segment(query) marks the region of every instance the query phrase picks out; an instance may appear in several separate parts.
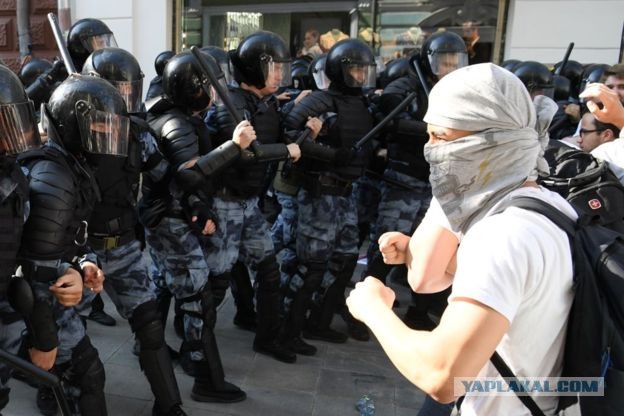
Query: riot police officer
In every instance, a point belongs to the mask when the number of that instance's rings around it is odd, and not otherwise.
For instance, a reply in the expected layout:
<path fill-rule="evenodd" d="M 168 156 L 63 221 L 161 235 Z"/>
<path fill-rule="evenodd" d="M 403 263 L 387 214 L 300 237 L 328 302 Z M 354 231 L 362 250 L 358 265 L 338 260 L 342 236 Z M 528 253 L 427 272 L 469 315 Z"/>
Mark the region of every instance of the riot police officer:
<path fill-rule="evenodd" d="M 147 101 L 155 97 L 159 96 L 163 93 L 162 86 L 162 75 L 165 67 L 168 61 L 176 54 L 172 51 L 167 50 L 162 52 L 157 55 L 155 59 L 154 64 L 156 75 L 150 82 L 146 96 L 145 100 Z"/>
<path fill-rule="evenodd" d="M 156 399 L 153 414 L 157 415 L 184 414 L 179 407 L 181 401 L 168 349 L 164 339 L 164 331 L 157 305 L 154 286 L 148 276 L 148 265 L 142 255 L 141 244 L 137 236 L 138 215 L 136 204 L 141 170 L 153 175 L 166 170 L 167 166 L 145 121 L 137 115 L 142 106 L 143 74 L 135 57 L 127 51 L 117 48 L 104 48 L 96 51 L 87 58 L 82 70 L 83 74 L 99 76 L 112 84 L 122 94 L 130 118 L 129 135 L 123 149 L 123 154 L 105 155 L 86 153 L 86 160 L 93 169 L 100 190 L 101 202 L 95 206 L 89 221 L 91 225 L 88 244 L 94 250 L 107 277 L 106 289 L 121 316 L 127 318 L 140 346 L 139 360 Z"/>
<path fill-rule="evenodd" d="M 424 157 L 423 150 L 428 138 L 426 123 L 422 121 L 428 106 L 427 96 L 413 68 L 410 68 L 408 74 L 390 83 L 385 89 L 380 101 L 380 109 L 383 114 L 389 114 L 412 90 L 417 92 L 416 98 L 396 116 L 390 127 L 387 137 L 388 155 L 388 164 L 383 176 L 386 181 L 382 184 L 381 199 L 378 208 L 378 217 L 376 225 L 376 237 L 372 239 L 368 252 L 368 266 L 365 275 L 372 275 L 385 282 L 387 276 L 394 267 L 385 264 L 376 244 L 380 235 L 389 231 L 398 231 L 411 235 L 420 222 L 429 206 L 431 198 L 431 188 L 429 184 L 429 166 Z M 458 35 L 452 32 L 438 32 L 429 37 L 425 42 L 420 52 L 411 59 L 421 67 L 428 88 L 450 72 L 468 64 L 468 57 L 464 40 Z M 414 305 L 408 309 L 407 318 L 412 321 L 412 325 L 430 327 L 431 325 L 426 313 L 429 303 L 425 295 L 414 295 Z M 365 328 L 357 323 L 351 322 L 350 328 L 353 335 L 362 336 Z"/>
<path fill-rule="evenodd" d="M 181 349 L 181 363 L 186 372 L 195 377 L 191 395 L 194 400 L 212 402 L 236 402 L 246 399 L 246 394 L 236 386 L 226 381 L 214 331 L 216 319 L 216 308 L 222 296 L 220 282 L 213 279 L 212 266 L 206 259 L 201 240 L 222 226 L 210 206 L 213 189 L 211 178 L 214 174 L 240 158 L 241 148 L 247 148 L 256 135 L 248 122 L 239 123 L 230 139 L 217 148 L 213 147 L 202 119 L 203 114 L 211 103 L 210 86 L 190 52 L 183 52 L 171 58 L 163 73 L 163 98 L 149 102 L 148 120 L 160 143 L 161 150 L 171 166 L 168 173 L 160 182 L 144 177 L 140 207 L 141 221 L 146 228 L 146 242 L 154 262 L 160 265 L 168 288 L 181 303 L 181 310 L 184 315 L 184 339 Z M 219 67 L 209 55 L 203 54 L 215 72 L 219 74 Z"/>
<path fill-rule="evenodd" d="M 314 316 L 306 331 L 306 337 L 344 343 L 346 336 L 329 328 L 335 310 L 344 300 L 344 290 L 356 266 L 358 247 L 358 235 L 356 203 L 351 184 L 361 176 L 368 162 L 372 148 L 369 142 L 363 149 L 353 150 L 354 144 L 372 128 L 373 122 L 362 88 L 375 86 L 375 61 L 371 49 L 360 40 L 348 39 L 335 44 L 326 56 L 325 73 L 331 82 L 327 91 L 315 91 L 301 101 L 285 118 L 285 128 L 289 136 L 295 139 L 306 126 L 317 134 L 320 129 L 309 122 L 308 118 L 335 115 L 323 128 L 326 132 L 314 141 L 307 139 L 302 142 L 303 164 L 295 167 L 295 173 L 299 178 L 302 188 L 298 191 L 297 246 L 298 267 L 292 279 L 301 279 L 303 283 L 296 292 L 291 291 L 299 285 L 290 285 L 290 308 L 284 338 L 298 354 L 314 355 L 317 348 L 304 342 L 301 337 L 307 311 L 312 296 L 320 287 L 326 272 L 334 279 L 325 292 L 319 313 Z"/>
<path fill-rule="evenodd" d="M 257 330 L 253 345 L 255 351 L 289 363 L 296 361 L 296 355 L 281 344 L 278 339 L 280 327 L 280 297 L 279 286 L 280 276 L 268 225 L 258 205 L 258 201 L 270 180 L 271 163 L 290 158 L 296 161 L 300 157 L 299 147 L 296 143 L 287 144 L 283 141 L 278 103 L 274 94 L 280 86 L 290 85 L 290 56 L 287 46 L 279 36 L 271 32 L 261 31 L 247 36 L 230 55 L 235 80 L 240 87 L 229 87 L 230 96 L 239 117 L 248 119 L 253 126 L 257 136 L 257 145 L 253 152 L 245 152 L 239 162 L 223 172 L 216 181 L 216 191 L 213 201 L 213 208 L 221 225 L 215 234 L 207 239 L 206 246 L 213 282 L 219 282 L 223 294 L 227 286 L 233 265 L 239 260 L 256 272 Z M 234 126 L 233 119 L 224 106 L 217 108 L 215 124 L 208 127 L 217 132 L 214 136 L 218 144 L 231 137 Z"/>
<path fill-rule="evenodd" d="M 54 371 L 65 379 L 69 394 L 77 395 L 75 402 L 81 414 L 103 415 L 107 413 L 103 390 L 105 378 L 103 364 L 85 331 L 85 327 L 74 308 L 66 308 L 54 301 L 49 288 L 53 286 L 63 289 L 59 276 L 66 275 L 70 265 L 79 265 L 84 275 L 85 286 L 96 293 L 103 289 L 103 274 L 96 264 L 97 260 L 92 256 L 82 254 L 86 252 L 90 214 L 99 197 L 99 192 L 92 173 L 84 159 L 85 152 L 110 154 L 115 151 L 122 152 L 127 139 L 129 121 L 126 116 L 125 103 L 115 88 L 105 81 L 94 77 L 73 75 L 61 84 L 54 92 L 45 108 L 44 115 L 47 121 L 49 139 L 42 148 L 20 154 L 19 161 L 28 171 L 30 191 L 30 215 L 24 227 L 24 235 L 19 255 L 24 274 L 32 283 L 36 301 L 33 322 L 33 331 L 29 331 L 32 347 L 30 351 L 32 362 L 46 369 L 54 365 Z"/>
<path fill-rule="evenodd" d="M 9 303 L 18 299 L 7 299 L 10 280 L 16 269 L 16 256 L 21 243 L 23 224 L 28 212 L 28 183 L 14 156 L 30 148 L 36 148 L 41 144 L 35 120 L 33 103 L 29 101 L 19 78 L 8 68 L 0 64 L 0 142 L 2 150 L 0 154 L 0 222 L 1 226 L 0 231 L 3 241 L 0 247 L 0 327 L 0 349 L 13 354 L 18 352 L 25 323 Z M 0 363 L 0 410 L 5 407 L 9 399 L 9 389 L 6 384 L 10 376 L 9 368 Z M 57 300 L 68 306 L 72 306 L 76 302 L 68 303 L 63 297 Z"/>

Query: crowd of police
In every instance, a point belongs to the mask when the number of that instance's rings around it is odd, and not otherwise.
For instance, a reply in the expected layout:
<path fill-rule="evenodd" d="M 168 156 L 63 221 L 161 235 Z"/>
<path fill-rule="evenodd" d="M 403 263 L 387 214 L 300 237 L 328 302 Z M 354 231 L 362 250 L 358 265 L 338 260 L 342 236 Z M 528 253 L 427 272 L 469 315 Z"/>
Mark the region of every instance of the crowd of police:
<path fill-rule="evenodd" d="M 185 372 L 193 377 L 192 400 L 230 403 L 245 400 L 246 393 L 226 380 L 214 331 L 218 306 L 230 287 L 237 307 L 234 325 L 256 332 L 252 349 L 286 363 L 294 363 L 298 355 L 314 355 L 317 349 L 306 339 L 343 343 L 349 337 L 366 342 L 368 329 L 350 315 L 345 305 L 345 291 L 353 276 L 363 242 L 369 239 L 366 274 L 385 280 L 393 268 L 384 263 L 374 243 L 382 233 L 393 230 L 411 235 L 430 204 L 431 194 L 423 147 L 429 138 L 423 118 L 427 109 L 427 90 L 450 71 L 469 64 L 464 39 L 450 32 L 433 33 L 414 57 L 393 60 L 377 75 L 373 51 L 359 39 L 342 40 L 316 59 L 299 58 L 291 64 L 289 48 L 277 34 L 261 31 L 244 38 L 236 50 L 226 52 L 216 47 L 201 48 L 201 54 L 222 85 L 214 86 L 191 52 L 162 52 L 154 60 L 157 73 L 143 102 L 141 68 L 131 53 L 117 47 L 113 33 L 98 19 L 84 19 L 72 25 L 66 42 L 77 73 L 68 74 L 62 61 L 51 63 L 36 59 L 23 66 L 19 76 L 0 65 L 0 321 L 0 347 L 56 374 L 61 380 L 74 413 L 92 416 L 107 414 L 104 392 L 105 371 L 95 346 L 89 341 L 84 316 L 96 294 L 104 288 L 135 334 L 138 359 L 155 398 L 153 415 L 183 415 L 181 397 L 171 363 L 174 353 L 164 341 L 164 328 L 171 299 L 176 299 L 176 330 L 183 340 L 178 357 Z M 556 88 L 563 116 L 556 129 L 562 135 L 577 125 L 564 112 L 593 73 L 583 77 L 584 67 L 569 63 L 555 79 L 542 63 L 507 61 L 503 66 L 517 73 L 530 89 Z M 414 328 L 431 329 L 435 324 L 428 313 L 443 310 L 447 292 L 428 295 L 415 295 L 404 319 Z M 50 389 L 39 385 L 36 403 L 44 415 L 57 414 L 57 404 Z M 10 368 L 0 364 L 0 409 L 8 403 Z M 336 313 L 348 323 L 349 335 L 330 328 Z M 370 141 L 359 141 L 381 120 L 385 127 Z"/>

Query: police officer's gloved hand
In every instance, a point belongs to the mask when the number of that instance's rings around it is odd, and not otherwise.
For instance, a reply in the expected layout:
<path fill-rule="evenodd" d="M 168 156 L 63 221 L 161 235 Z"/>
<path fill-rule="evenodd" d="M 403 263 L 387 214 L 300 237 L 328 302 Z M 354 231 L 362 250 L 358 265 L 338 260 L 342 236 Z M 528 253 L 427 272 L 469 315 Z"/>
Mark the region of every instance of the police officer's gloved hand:
<path fill-rule="evenodd" d="M 193 202 L 188 213 L 189 218 L 191 226 L 201 232 L 204 228 L 207 221 L 212 220 L 215 225 L 215 229 L 218 226 L 217 221 L 218 218 L 215 212 L 211 209 L 209 205 L 204 202 L 199 200 Z M 192 219 L 195 217 L 198 218 L 193 223 Z"/>
<path fill-rule="evenodd" d="M 334 164 L 338 166 L 346 166 L 350 164 L 353 160 L 357 154 L 357 150 L 353 148 L 348 148 L 342 147 L 336 150 L 334 161 Z"/>
<path fill-rule="evenodd" d="M 63 60 L 56 60 L 53 64 L 51 68 L 45 73 L 47 80 L 52 84 L 56 82 L 60 82 L 67 78 L 67 72 Z"/>

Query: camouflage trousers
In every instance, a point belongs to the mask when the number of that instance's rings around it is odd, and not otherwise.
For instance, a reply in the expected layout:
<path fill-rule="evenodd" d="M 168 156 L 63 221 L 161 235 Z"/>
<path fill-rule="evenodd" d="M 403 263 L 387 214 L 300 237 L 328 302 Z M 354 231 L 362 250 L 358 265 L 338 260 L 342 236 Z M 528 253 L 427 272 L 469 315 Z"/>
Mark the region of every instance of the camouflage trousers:
<path fill-rule="evenodd" d="M 274 254 L 274 247 L 268 224 L 264 218 L 258 206 L 258 197 L 244 200 L 227 200 L 215 196 L 213 203 L 213 209 L 217 216 L 217 230 L 213 235 L 202 238 L 207 255 L 206 259 L 212 273 L 219 275 L 225 273 L 230 272 L 234 264 L 238 261 L 253 269 L 259 263 L 268 257 Z"/>
<path fill-rule="evenodd" d="M 384 182 L 381 186 L 381 199 L 378 206 L 378 218 L 375 226 L 376 234 L 369 244 L 367 255 L 369 264 L 379 248 L 377 243 L 378 239 L 383 233 L 391 231 L 398 231 L 408 235 L 412 234 L 424 216 L 429 206 L 432 197 L 429 183 L 391 169 L 386 169 L 384 176 L 391 180 L 403 183 L 414 189 L 406 189 Z"/>
<path fill-rule="evenodd" d="M 288 283 L 297 266 L 296 247 L 297 205 L 297 200 L 295 196 L 276 191 L 277 199 L 281 207 L 280 213 L 271 228 L 271 235 L 280 267 L 281 279 L 282 286 Z"/>
<path fill-rule="evenodd" d="M 96 250 L 95 252 L 101 264 L 101 268 L 105 274 L 104 288 L 115 305 L 118 312 L 125 319 L 131 318 L 133 311 L 142 304 L 155 299 L 155 287 L 148 275 L 148 265 L 141 250 L 141 244 L 137 239 L 132 242 L 110 250 Z"/>
<path fill-rule="evenodd" d="M 25 330 L 25 325 L 23 321 L 11 307 L 5 297 L 0 297 L 0 349 L 14 355 L 18 352 L 21 343 L 23 331 Z M 0 363 L 0 411 L 8 402 L 8 396 L 10 389 L 6 386 L 11 374 L 11 368 L 4 364 Z"/>
<path fill-rule="evenodd" d="M 162 277 L 167 288 L 177 299 L 182 300 L 195 297 L 197 300 L 185 301 L 181 304 L 181 308 L 184 313 L 184 339 L 189 342 L 200 341 L 205 322 L 201 317 L 204 313 L 201 301 L 197 296 L 204 288 L 208 281 L 209 270 L 205 254 L 198 236 L 191 229 L 185 220 L 176 218 L 164 217 L 156 228 L 146 229 L 146 244 L 152 260 L 155 265 L 160 277 L 155 279 L 157 285 L 162 285 Z M 200 361 L 204 359 L 203 351 L 193 351 L 190 358 L 195 361 Z"/>

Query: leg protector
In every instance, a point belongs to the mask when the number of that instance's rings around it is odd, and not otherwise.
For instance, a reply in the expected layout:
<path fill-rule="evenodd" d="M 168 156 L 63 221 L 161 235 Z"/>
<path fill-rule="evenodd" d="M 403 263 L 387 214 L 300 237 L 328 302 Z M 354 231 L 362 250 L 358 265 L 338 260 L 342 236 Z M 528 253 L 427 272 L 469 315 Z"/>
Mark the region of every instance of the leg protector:
<path fill-rule="evenodd" d="M 228 273 L 217 275 L 210 275 L 208 281 L 210 284 L 210 289 L 215 308 L 219 306 L 223 301 L 225 297 L 227 290 L 230 285 L 230 274 Z"/>
<path fill-rule="evenodd" d="M 163 290 L 159 290 L 155 303 L 157 304 L 156 308 L 160 315 L 160 319 L 162 324 L 162 327 L 165 328 L 168 317 L 169 310 L 171 302 L 172 296 L 171 292 Z"/>
<path fill-rule="evenodd" d="M 357 256 L 340 256 L 335 260 L 338 267 L 335 271 L 335 280 L 331 286 L 327 289 L 322 302 L 318 324 L 318 330 L 324 330 L 329 329 L 334 313 L 338 312 L 345 303 L 345 292 L 347 283 L 351 280 L 352 276 L 357 264 Z"/>
<path fill-rule="evenodd" d="M 372 276 L 378 279 L 385 284 L 388 275 L 394 266 L 390 265 L 384 263 L 381 253 L 377 251 L 372 257 L 371 261 L 366 270 L 365 276 Z"/>
<path fill-rule="evenodd" d="M 257 265 L 257 310 L 258 326 L 257 330 L 256 341 L 261 342 L 266 342 L 277 337 L 280 327 L 280 302 L 281 298 L 280 289 L 280 273 L 275 256 L 271 255 Z"/>
<path fill-rule="evenodd" d="M 326 262 L 310 262 L 304 266 L 306 269 L 305 273 L 302 273 L 304 282 L 302 287 L 295 293 L 291 306 L 289 316 L 284 333 L 286 341 L 300 336 L 305 322 L 306 316 L 310 301 L 314 292 L 318 290 L 322 282 L 326 267 Z"/>
<path fill-rule="evenodd" d="M 204 356 L 204 360 L 198 362 L 194 360 L 189 366 L 190 371 L 186 371 L 191 375 L 208 383 L 218 389 L 224 382 L 224 372 L 218 348 L 214 331 L 217 313 L 215 304 L 209 284 L 206 284 L 198 294 L 181 300 L 184 303 L 189 302 L 200 301 L 202 312 L 197 314 L 183 310 L 184 313 L 200 318 L 203 322 L 203 325 L 200 340 L 190 340 L 185 337 L 181 347 L 181 351 L 183 360 L 190 361 L 190 353 L 194 351 L 201 351 Z"/>
<path fill-rule="evenodd" d="M 242 328 L 256 330 L 256 314 L 254 306 L 254 292 L 247 268 L 242 262 L 236 262 L 232 268 L 230 284 L 232 293 L 236 306 L 236 314 L 234 318 L 234 324 Z"/>
<path fill-rule="evenodd" d="M 166 412 L 174 406 L 182 404 L 174 372 L 170 354 L 164 339 L 164 333 L 156 301 L 149 301 L 134 309 L 130 322 L 131 327 L 140 343 L 139 361 L 152 390 L 158 407 L 161 412 Z"/>
<path fill-rule="evenodd" d="M 74 385 L 80 389 L 81 393 L 78 404 L 81 414 L 92 416 L 107 416 L 106 402 L 104 394 L 105 376 L 104 367 L 100 359 L 97 351 L 92 345 L 88 336 L 85 336 L 74 349 L 72 353 L 71 365 L 65 374 L 70 385 Z"/>

